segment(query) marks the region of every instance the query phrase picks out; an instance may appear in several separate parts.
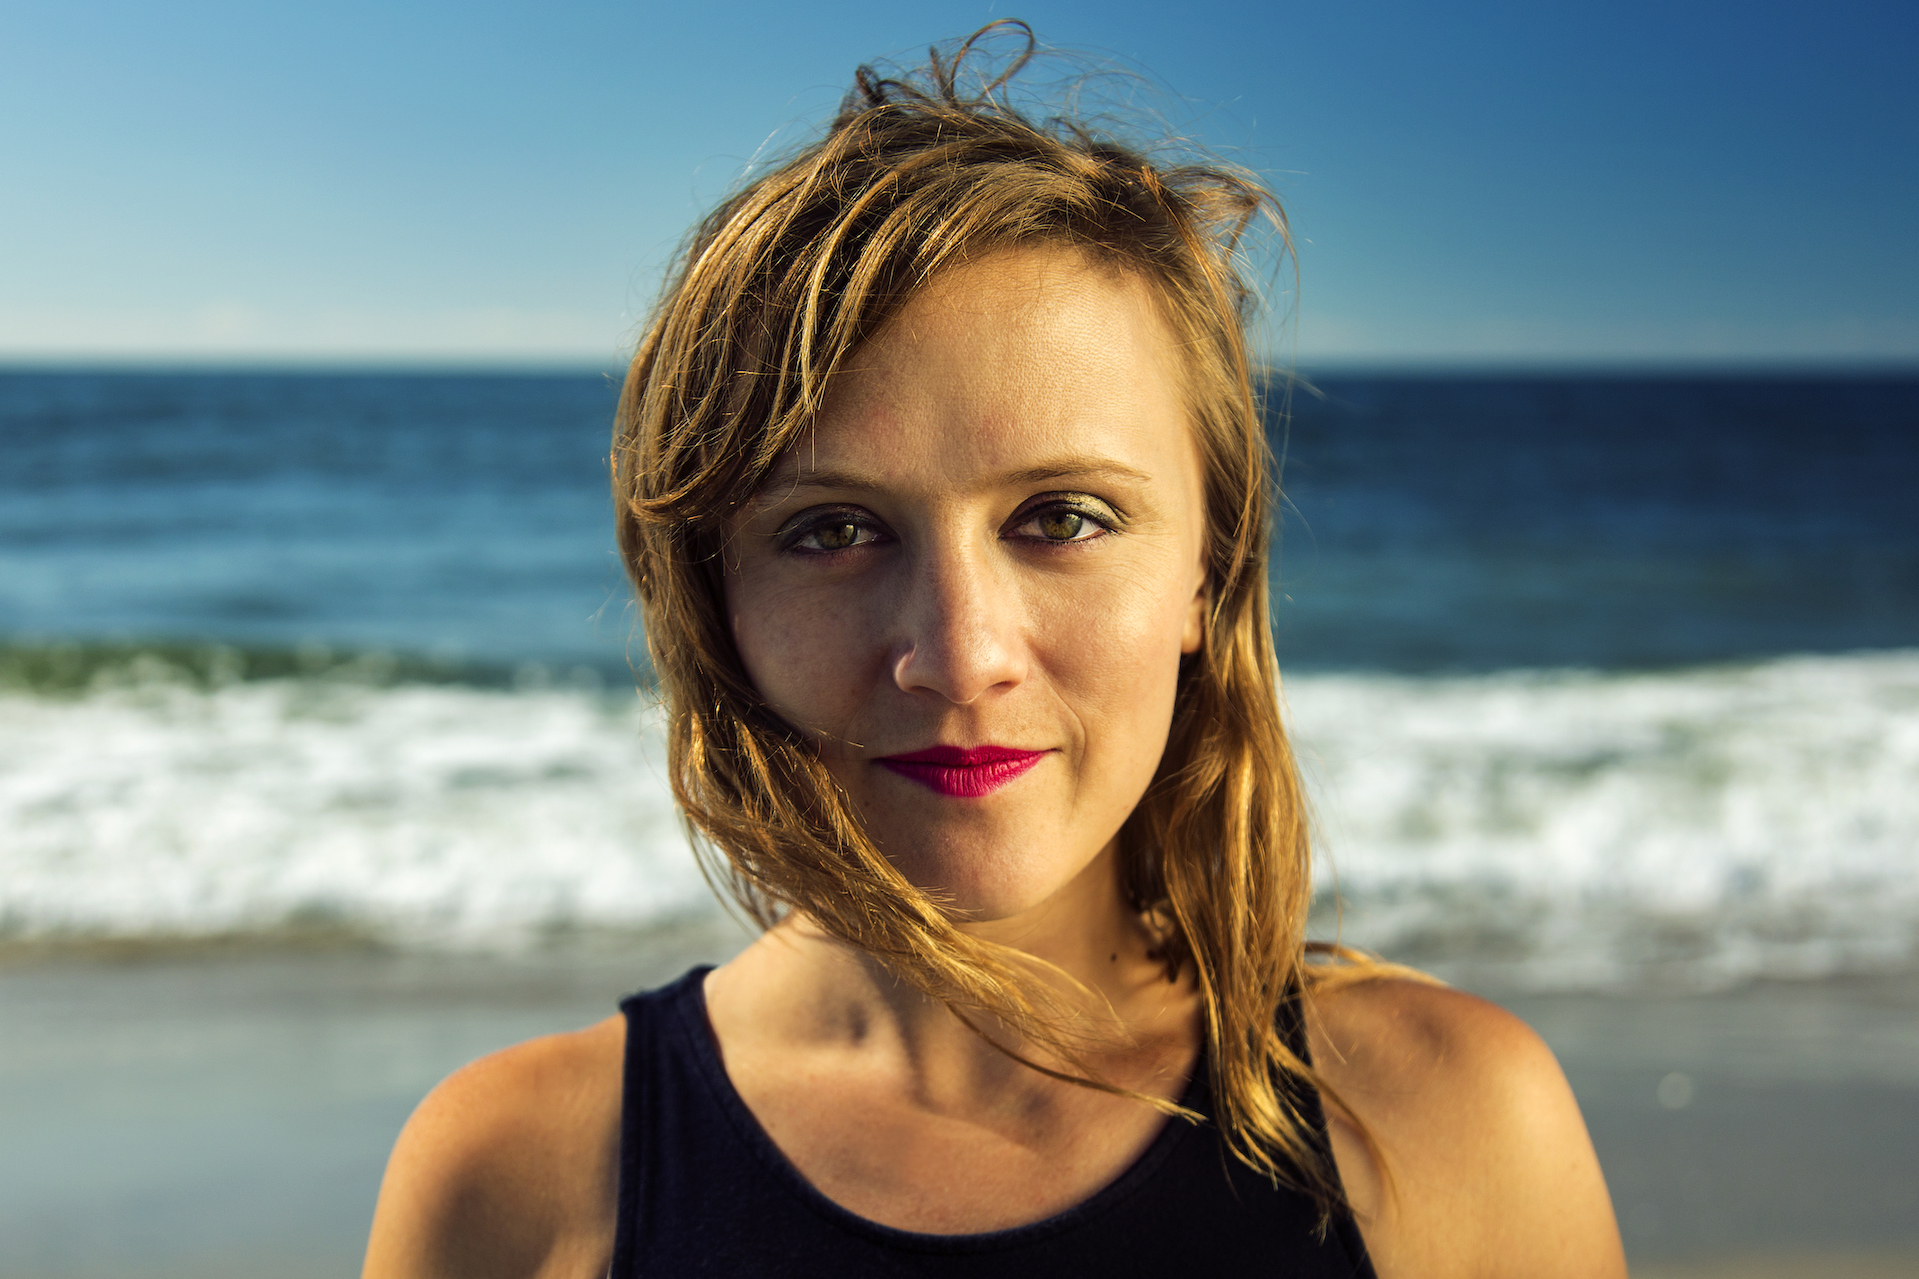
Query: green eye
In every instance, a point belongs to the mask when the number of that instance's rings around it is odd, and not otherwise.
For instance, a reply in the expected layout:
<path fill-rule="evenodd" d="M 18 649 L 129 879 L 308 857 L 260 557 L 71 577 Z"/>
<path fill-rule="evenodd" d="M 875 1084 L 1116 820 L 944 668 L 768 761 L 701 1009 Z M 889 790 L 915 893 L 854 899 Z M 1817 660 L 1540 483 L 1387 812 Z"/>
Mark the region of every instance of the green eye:
<path fill-rule="evenodd" d="M 1083 530 L 1086 520 L 1081 514 L 1068 510 L 1056 510 L 1041 514 L 1037 520 L 1038 530 L 1047 540 L 1068 541 L 1077 538 Z"/>
<path fill-rule="evenodd" d="M 860 529 L 858 525 L 850 522 L 821 525 L 812 530 L 812 536 L 820 548 L 829 551 L 845 549 L 855 544 L 858 538 Z"/>

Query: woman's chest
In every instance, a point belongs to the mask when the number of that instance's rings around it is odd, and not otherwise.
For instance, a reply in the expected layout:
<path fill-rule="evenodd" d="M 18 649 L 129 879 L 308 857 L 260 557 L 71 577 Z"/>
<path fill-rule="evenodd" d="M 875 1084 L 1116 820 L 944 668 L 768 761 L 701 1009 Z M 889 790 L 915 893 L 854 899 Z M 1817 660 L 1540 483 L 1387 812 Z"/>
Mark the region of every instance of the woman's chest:
<path fill-rule="evenodd" d="M 1091 1198 L 1138 1163 L 1170 1120 L 1143 1102 L 1060 1084 L 966 1106 L 934 1106 L 908 1089 L 850 1075 L 823 1079 L 816 1072 L 796 1087 L 792 1076 L 735 1079 L 737 1092 L 770 1142 L 795 1172 L 824 1197 L 858 1217 L 903 1231 L 953 1235 L 1003 1230 L 1051 1218 Z"/>

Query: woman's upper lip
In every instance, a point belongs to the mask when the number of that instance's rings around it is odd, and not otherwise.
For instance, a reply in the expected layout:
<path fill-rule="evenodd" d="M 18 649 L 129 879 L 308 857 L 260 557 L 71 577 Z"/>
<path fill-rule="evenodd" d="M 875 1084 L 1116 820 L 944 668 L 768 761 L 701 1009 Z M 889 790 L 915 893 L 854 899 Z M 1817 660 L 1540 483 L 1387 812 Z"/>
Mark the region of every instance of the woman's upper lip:
<path fill-rule="evenodd" d="M 975 767 L 1027 760 L 1047 752 L 989 744 L 972 747 L 938 745 L 916 751 L 881 757 L 886 762 L 927 764 L 948 767 Z"/>

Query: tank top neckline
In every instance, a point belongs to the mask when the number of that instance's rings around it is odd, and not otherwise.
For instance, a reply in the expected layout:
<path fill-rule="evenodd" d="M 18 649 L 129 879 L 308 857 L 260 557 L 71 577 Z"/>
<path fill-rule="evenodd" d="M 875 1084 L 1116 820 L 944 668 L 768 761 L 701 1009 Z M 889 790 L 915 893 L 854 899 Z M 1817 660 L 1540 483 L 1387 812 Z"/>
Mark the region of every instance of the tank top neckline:
<path fill-rule="evenodd" d="M 744 1101 L 728 1076 L 706 1009 L 703 981 L 714 965 L 700 965 L 681 977 L 670 1006 L 693 1056 L 697 1074 L 742 1141 L 778 1183 L 814 1213 L 835 1226 L 892 1247 L 921 1252 L 950 1253 L 986 1252 L 1021 1246 L 1077 1228 L 1114 1209 L 1144 1187 L 1196 1125 L 1168 1115 L 1144 1152 L 1114 1178 L 1085 1199 L 1052 1216 L 998 1230 L 953 1234 L 912 1231 L 879 1223 L 847 1209 L 814 1186 L 779 1148 Z M 1178 1104 L 1207 1116 L 1208 1089 L 1206 1053 L 1202 1047 Z"/>

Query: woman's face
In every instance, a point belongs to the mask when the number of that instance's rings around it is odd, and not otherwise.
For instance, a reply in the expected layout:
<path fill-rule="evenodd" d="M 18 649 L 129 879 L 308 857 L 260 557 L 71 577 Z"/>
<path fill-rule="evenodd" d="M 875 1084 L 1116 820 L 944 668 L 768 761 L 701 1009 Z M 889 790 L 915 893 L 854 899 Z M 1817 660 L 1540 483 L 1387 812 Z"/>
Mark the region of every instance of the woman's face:
<path fill-rule="evenodd" d="M 1199 648 L 1204 618 L 1204 517 L 1200 465 L 1184 406 L 1175 344 L 1145 284 L 1066 249 L 1014 249 L 952 269 L 931 280 L 839 373 L 815 429 L 785 461 L 733 529 L 726 604 L 745 669 L 774 710 L 817 740 L 823 760 L 845 787 L 878 845 L 906 875 L 972 921 L 1006 920 L 1046 904 L 1107 850 L 1151 779 L 1167 740 L 1181 655 Z"/>

